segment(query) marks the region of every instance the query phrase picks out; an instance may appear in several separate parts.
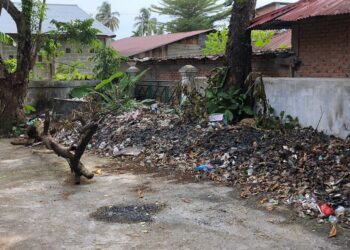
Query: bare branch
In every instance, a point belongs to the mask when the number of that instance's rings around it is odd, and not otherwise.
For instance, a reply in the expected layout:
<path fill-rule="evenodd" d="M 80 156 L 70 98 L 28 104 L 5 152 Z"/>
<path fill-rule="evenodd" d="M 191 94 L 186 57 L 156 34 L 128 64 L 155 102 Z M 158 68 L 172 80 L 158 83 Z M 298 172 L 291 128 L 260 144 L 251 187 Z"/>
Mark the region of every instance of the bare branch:
<path fill-rule="evenodd" d="M 6 0 L 0 0 L 0 11 L 2 8 L 6 9 L 9 14 L 13 19 L 17 24 L 21 19 L 22 17 L 22 14 L 14 4 L 12 1 Z"/>
<path fill-rule="evenodd" d="M 73 146 L 67 148 L 61 145 L 54 140 L 51 136 L 49 132 L 50 119 L 48 110 L 45 115 L 45 122 L 40 124 L 40 126 L 36 127 L 37 132 L 39 135 L 39 137 L 46 147 L 48 149 L 52 150 L 59 156 L 65 158 L 69 165 L 71 169 L 75 174 L 75 183 L 78 184 L 80 183 L 80 177 L 83 176 L 89 179 L 93 178 L 94 174 L 91 172 L 81 163 L 80 159 L 85 151 L 85 149 L 92 137 L 97 130 L 98 126 L 95 122 L 86 126 L 84 133 L 82 133 L 77 147 Z"/>

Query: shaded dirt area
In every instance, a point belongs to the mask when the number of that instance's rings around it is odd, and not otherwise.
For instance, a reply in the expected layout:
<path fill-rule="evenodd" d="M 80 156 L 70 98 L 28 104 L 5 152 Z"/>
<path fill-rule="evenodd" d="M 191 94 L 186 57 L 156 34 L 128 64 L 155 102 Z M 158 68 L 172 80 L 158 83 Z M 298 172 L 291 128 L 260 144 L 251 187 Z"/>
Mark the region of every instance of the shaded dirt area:
<path fill-rule="evenodd" d="M 33 155 L 29 148 L 11 146 L 8 140 L 0 140 L 0 249 L 346 249 L 350 246 L 342 232 L 337 239 L 329 239 L 324 235 L 315 234 L 311 230 L 291 221 L 284 215 L 253 208 L 232 192 L 232 188 L 214 185 L 210 182 L 181 182 L 164 177 L 157 177 L 149 173 L 140 173 L 129 171 L 123 166 L 117 172 L 118 163 L 110 167 L 108 160 L 89 156 L 82 159 L 91 170 L 97 165 L 101 173 L 91 181 L 87 181 L 79 186 L 72 185 L 73 179 L 65 161 L 53 155 Z M 166 204 L 162 210 L 151 214 L 153 222 L 129 223 L 109 223 L 98 221 L 89 216 L 102 207 L 114 208 L 114 206 L 136 206 L 141 207 L 147 204 Z M 106 172 L 113 169 L 114 174 Z"/>

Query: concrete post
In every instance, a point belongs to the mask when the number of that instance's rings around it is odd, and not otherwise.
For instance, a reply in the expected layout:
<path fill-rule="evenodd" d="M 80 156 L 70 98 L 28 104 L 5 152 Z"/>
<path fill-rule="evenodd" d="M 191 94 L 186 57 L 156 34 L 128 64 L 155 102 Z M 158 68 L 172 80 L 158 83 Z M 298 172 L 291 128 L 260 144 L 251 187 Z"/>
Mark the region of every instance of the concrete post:
<path fill-rule="evenodd" d="M 179 70 L 179 72 L 181 76 L 181 90 L 182 90 L 180 103 L 182 107 L 190 106 L 188 107 L 190 110 L 191 102 L 191 96 L 193 95 L 195 88 L 195 78 L 198 72 L 197 68 L 191 65 L 186 65 Z"/>
<path fill-rule="evenodd" d="M 179 72 L 182 78 L 181 83 L 183 87 L 188 86 L 192 86 L 194 85 L 194 81 L 196 76 L 198 72 L 198 69 L 195 67 L 191 65 L 187 65 L 183 67 L 179 70 Z"/>
<path fill-rule="evenodd" d="M 133 66 L 129 67 L 126 71 L 126 73 L 128 73 L 131 77 L 135 77 L 140 71 L 140 69 L 135 66 Z M 136 92 L 136 86 L 130 86 L 129 91 L 129 95 L 131 98 L 135 98 Z"/>

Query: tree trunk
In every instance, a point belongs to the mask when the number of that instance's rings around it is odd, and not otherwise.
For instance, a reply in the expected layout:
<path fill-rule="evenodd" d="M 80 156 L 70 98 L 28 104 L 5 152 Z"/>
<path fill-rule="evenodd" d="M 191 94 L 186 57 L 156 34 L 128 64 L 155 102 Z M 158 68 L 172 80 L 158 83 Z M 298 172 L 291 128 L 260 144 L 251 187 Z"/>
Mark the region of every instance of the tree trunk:
<path fill-rule="evenodd" d="M 231 86 L 243 87 L 245 80 L 251 71 L 252 69 L 251 63 L 252 55 L 251 36 L 251 32 L 246 29 L 249 27 L 251 21 L 255 15 L 256 0 L 236 0 L 233 5 L 229 28 L 228 42 L 226 52 L 226 63 L 229 69 L 229 73 L 226 82 L 226 87 L 233 87 Z"/>
<path fill-rule="evenodd" d="M 25 114 L 24 116 L 23 106 L 27 91 L 29 80 L 29 71 L 34 67 L 35 46 L 33 43 L 33 37 L 31 27 L 31 17 L 33 9 L 33 2 L 30 0 L 22 0 L 22 12 L 19 11 L 11 1 L 6 1 L 0 0 L 0 2 L 9 13 L 16 23 L 18 33 L 17 54 L 17 68 L 15 74 L 9 74 L 5 72 L 5 78 L 0 80 L 0 134 L 8 134 L 11 132 L 12 126 L 25 120 Z M 0 64 L 3 64 L 2 60 L 0 60 Z"/>
<path fill-rule="evenodd" d="M 23 109 L 23 105 L 27 92 L 27 82 L 15 82 L 17 84 L 14 84 L 14 80 L 11 77 L 6 79 L 0 79 L 0 134 L 8 135 L 11 131 L 13 126 L 25 120 L 25 115 Z"/>

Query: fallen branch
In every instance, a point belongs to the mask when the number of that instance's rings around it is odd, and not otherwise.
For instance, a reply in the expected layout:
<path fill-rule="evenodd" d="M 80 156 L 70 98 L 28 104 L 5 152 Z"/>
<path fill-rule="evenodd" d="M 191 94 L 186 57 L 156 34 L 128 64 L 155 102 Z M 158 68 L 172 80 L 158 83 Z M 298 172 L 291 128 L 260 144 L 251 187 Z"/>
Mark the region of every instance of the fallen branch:
<path fill-rule="evenodd" d="M 90 171 L 82 164 L 80 160 L 85 150 L 85 149 L 92 137 L 96 132 L 98 128 L 98 123 L 92 123 L 85 126 L 83 130 L 79 141 L 76 147 L 65 147 L 56 142 L 52 137 L 49 132 L 50 122 L 50 116 L 48 110 L 45 113 L 45 119 L 44 123 L 41 123 L 36 126 L 37 134 L 39 138 L 43 143 L 47 149 L 52 150 L 59 156 L 65 158 L 69 165 L 71 169 L 71 171 L 75 173 L 75 184 L 80 184 L 80 177 L 83 176 L 91 180 L 95 175 Z"/>
<path fill-rule="evenodd" d="M 32 150 L 32 153 L 35 154 L 54 154 L 55 152 L 51 150 L 47 149 L 45 150 Z"/>

